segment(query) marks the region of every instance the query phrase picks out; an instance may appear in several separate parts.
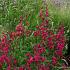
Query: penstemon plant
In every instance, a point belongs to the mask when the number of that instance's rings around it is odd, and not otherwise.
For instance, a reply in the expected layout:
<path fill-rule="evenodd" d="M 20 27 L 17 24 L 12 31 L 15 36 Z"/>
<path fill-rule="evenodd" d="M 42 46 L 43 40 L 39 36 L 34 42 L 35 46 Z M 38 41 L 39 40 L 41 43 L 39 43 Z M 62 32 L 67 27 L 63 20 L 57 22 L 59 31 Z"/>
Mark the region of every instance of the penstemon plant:
<path fill-rule="evenodd" d="M 64 69 L 66 66 L 63 62 L 62 60 L 64 57 L 63 51 L 65 48 L 66 39 L 64 33 L 64 26 L 63 24 L 59 25 L 58 29 L 53 31 L 53 30 L 50 23 L 49 16 L 48 8 L 46 8 L 46 12 L 44 13 L 42 8 L 40 9 L 40 13 L 39 17 L 41 18 L 41 24 L 36 26 L 36 30 L 32 30 L 26 29 L 26 26 L 22 24 L 23 20 L 22 16 L 20 17 L 20 21 L 18 25 L 16 27 L 14 32 L 8 32 L 7 34 L 3 33 L 3 36 L 0 41 L 0 69 L 3 70 L 58 70 L 61 66 L 61 70 L 63 69 L 64 70 Z M 28 25 L 30 25 L 28 21 L 26 21 L 26 25 L 30 26 Z"/>

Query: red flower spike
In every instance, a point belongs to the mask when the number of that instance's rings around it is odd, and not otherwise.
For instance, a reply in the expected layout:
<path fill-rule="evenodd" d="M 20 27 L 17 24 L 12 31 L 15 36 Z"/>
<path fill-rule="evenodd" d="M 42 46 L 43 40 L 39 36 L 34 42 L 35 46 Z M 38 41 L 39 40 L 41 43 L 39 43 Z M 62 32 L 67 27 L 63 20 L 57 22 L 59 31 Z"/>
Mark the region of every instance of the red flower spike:
<path fill-rule="evenodd" d="M 6 54 L 8 54 L 9 48 L 10 47 L 5 47 L 1 50 Z"/>
<path fill-rule="evenodd" d="M 52 58 L 52 64 L 55 65 L 56 65 L 57 61 L 57 59 L 54 55 Z"/>
<path fill-rule="evenodd" d="M 47 7 L 46 10 L 46 17 L 50 16 L 49 15 Z"/>
<path fill-rule="evenodd" d="M 16 65 L 17 64 L 17 60 L 15 58 L 14 60 L 14 64 Z"/>
<path fill-rule="evenodd" d="M 54 47 L 54 45 L 52 37 L 50 37 L 46 40 L 48 40 L 48 47 L 51 49 L 55 48 Z"/>
<path fill-rule="evenodd" d="M 40 10 L 40 17 L 44 16 L 43 15 L 43 12 L 41 8 Z"/>
<path fill-rule="evenodd" d="M 12 32 L 8 35 L 10 35 L 10 39 L 13 41 L 16 36 L 16 32 Z"/>
<path fill-rule="evenodd" d="M 24 28 L 22 24 L 22 19 L 20 22 L 16 27 L 16 35 L 18 36 L 22 36 L 20 35 L 24 34 Z"/>
<path fill-rule="evenodd" d="M 4 58 L 7 64 L 9 65 L 11 62 L 10 58 L 6 56 L 4 57 L 6 58 Z"/>

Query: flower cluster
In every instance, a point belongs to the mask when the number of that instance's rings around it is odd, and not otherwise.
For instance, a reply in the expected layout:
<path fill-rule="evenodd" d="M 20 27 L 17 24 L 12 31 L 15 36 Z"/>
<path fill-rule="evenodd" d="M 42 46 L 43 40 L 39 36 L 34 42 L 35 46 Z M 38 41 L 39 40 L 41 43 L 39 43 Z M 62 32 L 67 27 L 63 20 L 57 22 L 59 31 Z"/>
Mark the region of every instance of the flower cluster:
<path fill-rule="evenodd" d="M 17 36 L 21 36 L 24 32 L 24 28 L 22 24 L 22 15 L 20 18 L 20 22 L 16 27 L 16 34 Z"/>
<path fill-rule="evenodd" d="M 13 40 L 14 40 L 15 37 L 19 36 L 19 37 L 23 35 L 24 33 L 24 29 L 25 29 L 22 23 L 23 19 L 21 15 L 20 19 L 20 23 L 16 26 L 16 31 L 14 32 L 12 32 L 8 35 L 10 35 L 10 39 Z"/>
<path fill-rule="evenodd" d="M 51 30 L 48 18 L 49 17 L 48 10 L 46 7 L 46 12 L 44 16 L 43 11 L 41 7 L 40 13 L 40 17 L 42 21 L 42 22 L 41 24 L 36 26 L 36 29 L 38 30 L 32 31 L 34 30 L 29 30 L 25 29 L 25 28 L 22 23 L 23 19 L 24 18 L 20 17 L 20 23 L 16 26 L 15 31 L 7 34 L 3 34 L 3 37 L 1 38 L 0 45 L 0 69 L 2 69 L 2 65 L 5 63 L 7 64 L 7 68 L 5 69 L 9 70 L 13 69 L 11 70 L 33 70 L 32 66 L 34 66 L 31 64 L 34 64 L 35 69 L 38 70 L 51 70 L 51 66 L 53 70 L 54 68 L 54 67 L 58 65 L 59 61 L 60 60 L 62 60 L 59 58 L 63 56 L 62 50 L 63 51 L 65 44 L 64 28 L 65 27 L 61 24 L 59 27 L 58 32 L 57 30 L 56 35 L 53 30 Z M 32 51 L 33 51 L 32 53 L 28 52 L 27 52 L 25 56 L 28 57 L 25 59 L 25 63 L 23 66 L 23 64 L 18 67 L 19 62 L 18 61 L 16 58 L 17 57 L 14 57 L 9 54 L 10 52 L 11 51 L 12 51 L 10 46 L 13 44 L 11 44 L 18 36 L 20 39 L 21 35 L 22 37 L 26 36 L 27 39 L 33 31 L 33 34 L 32 34 L 34 38 L 39 38 L 37 37 L 41 38 L 39 43 L 36 44 L 36 42 L 34 46 L 32 46 Z M 26 23 L 29 25 L 29 24 L 27 21 Z M 48 57 L 47 54 L 47 50 L 48 52 Z M 23 59 L 22 57 L 21 61 Z M 9 39 L 8 37 L 9 35 Z"/>
<path fill-rule="evenodd" d="M 58 30 L 58 32 L 56 36 L 56 41 L 57 47 L 56 45 L 57 52 L 56 50 L 56 55 L 60 56 L 64 55 L 62 54 L 62 50 L 64 49 L 65 42 L 64 31 L 64 27 L 65 26 L 61 25 Z"/>

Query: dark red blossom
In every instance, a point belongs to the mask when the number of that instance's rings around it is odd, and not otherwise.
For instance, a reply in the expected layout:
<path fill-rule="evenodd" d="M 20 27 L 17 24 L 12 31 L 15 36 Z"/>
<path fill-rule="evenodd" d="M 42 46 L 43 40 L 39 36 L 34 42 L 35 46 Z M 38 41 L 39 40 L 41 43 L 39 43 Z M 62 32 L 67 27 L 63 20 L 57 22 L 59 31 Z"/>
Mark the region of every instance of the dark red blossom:
<path fill-rule="evenodd" d="M 7 70 L 11 70 L 11 66 L 9 65 L 7 68 Z"/>
<path fill-rule="evenodd" d="M 5 47 L 1 50 L 6 54 L 8 54 L 9 50 L 9 49 L 8 45 L 7 47 Z"/>
<path fill-rule="evenodd" d="M 44 53 L 46 50 L 44 47 L 39 44 L 38 44 L 34 46 L 34 54 L 38 54 L 36 53 L 40 54 Z"/>
<path fill-rule="evenodd" d="M 22 24 L 22 20 L 20 20 L 20 22 L 16 27 L 16 35 L 18 36 L 22 36 L 20 35 L 24 34 L 24 26 Z"/>
<path fill-rule="evenodd" d="M 51 69 L 47 66 L 41 64 L 41 66 L 40 64 L 38 70 L 49 70 Z"/>
<path fill-rule="evenodd" d="M 2 67 L 2 63 L 0 63 L 0 70 Z"/>
<path fill-rule="evenodd" d="M 13 62 L 15 66 L 17 63 L 17 59 L 15 58 Z"/>
<path fill-rule="evenodd" d="M 48 43 L 48 48 L 53 49 L 54 48 L 54 44 L 53 39 L 54 38 L 50 37 L 47 39 Z"/>
<path fill-rule="evenodd" d="M 24 70 L 24 67 L 20 66 L 19 69 L 20 70 Z"/>
<path fill-rule="evenodd" d="M 38 30 L 36 31 L 34 31 L 34 35 L 35 37 L 40 35 L 40 31 Z"/>
<path fill-rule="evenodd" d="M 55 53 L 57 56 L 63 56 L 62 50 L 56 50 Z"/>
<path fill-rule="evenodd" d="M 10 35 L 10 39 L 13 41 L 14 40 L 16 36 L 16 32 L 12 32 L 8 35 Z"/>
<path fill-rule="evenodd" d="M 57 61 L 57 59 L 54 55 L 52 58 L 52 64 L 55 65 L 56 65 Z"/>

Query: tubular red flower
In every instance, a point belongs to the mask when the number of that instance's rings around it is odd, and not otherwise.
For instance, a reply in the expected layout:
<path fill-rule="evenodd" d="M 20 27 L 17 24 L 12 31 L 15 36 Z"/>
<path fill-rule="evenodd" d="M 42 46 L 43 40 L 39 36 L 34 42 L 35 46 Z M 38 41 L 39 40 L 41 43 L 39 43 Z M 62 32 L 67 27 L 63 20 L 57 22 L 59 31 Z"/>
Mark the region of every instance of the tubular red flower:
<path fill-rule="evenodd" d="M 46 9 L 46 16 L 48 17 L 49 16 L 48 9 L 47 7 Z"/>
<path fill-rule="evenodd" d="M 35 37 L 40 35 L 40 31 L 38 30 L 36 31 L 34 31 L 34 35 Z"/>
<path fill-rule="evenodd" d="M 52 64 L 55 65 L 56 65 L 57 61 L 57 59 L 54 55 L 52 58 Z"/>

